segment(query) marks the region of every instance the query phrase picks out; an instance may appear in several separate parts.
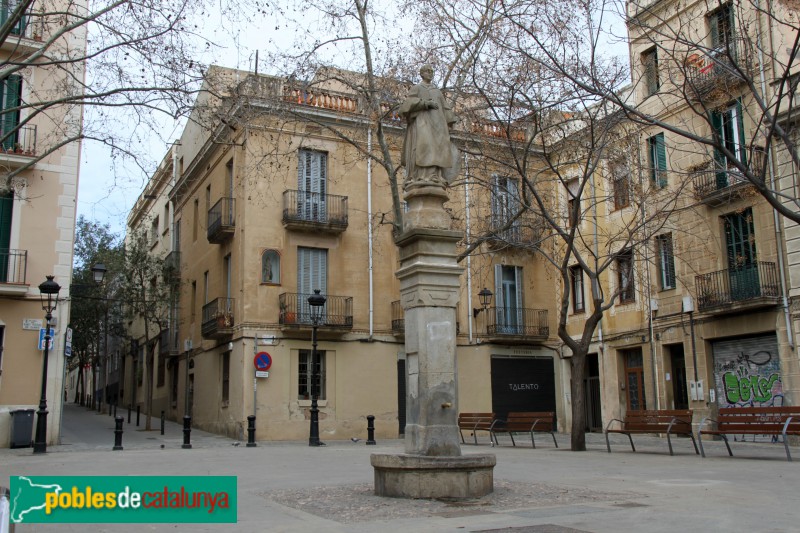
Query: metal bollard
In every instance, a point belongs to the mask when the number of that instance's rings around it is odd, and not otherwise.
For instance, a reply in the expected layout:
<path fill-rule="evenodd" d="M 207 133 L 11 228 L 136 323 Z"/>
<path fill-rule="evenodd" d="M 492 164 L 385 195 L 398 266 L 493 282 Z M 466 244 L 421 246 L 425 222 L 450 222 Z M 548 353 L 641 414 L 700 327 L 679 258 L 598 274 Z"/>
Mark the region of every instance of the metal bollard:
<path fill-rule="evenodd" d="M 131 406 L 129 403 L 128 408 L 128 414 L 127 423 L 130 424 L 131 422 Z"/>
<path fill-rule="evenodd" d="M 165 432 L 165 412 L 163 409 L 161 412 L 161 421 L 160 419 L 161 424 L 160 428 L 161 432 L 160 434 L 163 436 Z"/>
<path fill-rule="evenodd" d="M 111 416 L 113 415 L 112 409 L 112 405 L 109 401 L 107 404 L 108 408 L 108 415 Z"/>
<path fill-rule="evenodd" d="M 182 446 L 183 449 L 191 449 L 192 447 L 190 442 L 191 426 L 191 416 L 185 415 L 183 418 L 183 424 L 184 440 Z"/>
<path fill-rule="evenodd" d="M 114 404 L 113 413 L 113 414 L 116 419 L 117 413 L 117 405 L 116 403 Z"/>
<path fill-rule="evenodd" d="M 376 442 L 374 438 L 374 421 L 375 417 L 372 415 L 368 415 L 367 418 L 368 424 L 367 429 L 368 433 L 368 437 L 365 445 L 376 445 Z"/>
<path fill-rule="evenodd" d="M 137 405 L 136 412 L 136 426 L 139 427 L 140 423 L 140 407 L 141 406 Z"/>
<path fill-rule="evenodd" d="M 256 415 L 251 415 L 247 417 L 248 423 L 248 436 L 247 447 L 256 447 L 257 445 L 255 441 L 255 435 L 256 427 L 255 429 Z"/>
<path fill-rule="evenodd" d="M 115 419 L 115 441 L 113 449 L 115 451 L 119 450 L 123 450 L 122 442 L 123 428 L 122 430 L 124 419 L 122 416 L 116 416 Z"/>

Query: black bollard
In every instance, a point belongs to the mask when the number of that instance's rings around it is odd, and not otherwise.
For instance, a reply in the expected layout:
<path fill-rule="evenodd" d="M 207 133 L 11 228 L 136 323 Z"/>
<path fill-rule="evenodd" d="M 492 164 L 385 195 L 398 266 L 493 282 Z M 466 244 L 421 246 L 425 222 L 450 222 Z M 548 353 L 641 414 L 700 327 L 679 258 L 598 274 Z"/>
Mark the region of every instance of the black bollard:
<path fill-rule="evenodd" d="M 108 415 L 111 416 L 113 415 L 112 409 L 112 405 L 109 401 L 109 403 L 107 403 L 108 409 Z"/>
<path fill-rule="evenodd" d="M 165 412 L 163 409 L 161 412 L 161 424 L 160 431 L 161 429 L 161 434 L 163 437 L 165 430 Z"/>
<path fill-rule="evenodd" d="M 376 442 L 374 438 L 374 421 L 375 417 L 372 415 L 368 415 L 367 418 L 368 424 L 367 429 L 368 433 L 368 437 L 365 445 L 376 445 Z"/>
<path fill-rule="evenodd" d="M 115 440 L 113 450 L 115 451 L 119 450 L 123 450 L 122 442 L 123 426 L 124 418 L 121 416 L 115 416 Z"/>
<path fill-rule="evenodd" d="M 255 427 L 256 415 L 251 415 L 247 417 L 248 423 L 248 436 L 247 447 L 256 447 L 255 437 L 255 433 L 256 429 Z"/>
<path fill-rule="evenodd" d="M 113 414 L 116 419 L 117 413 L 117 405 L 115 402 L 113 409 Z"/>
<path fill-rule="evenodd" d="M 128 408 L 128 414 L 127 423 L 130 424 L 131 422 L 131 406 L 129 403 Z"/>
<path fill-rule="evenodd" d="M 184 440 L 182 446 L 183 449 L 191 449 L 192 447 L 190 442 L 191 426 L 191 416 L 185 415 L 183 418 L 183 426 Z"/>
<path fill-rule="evenodd" d="M 140 407 L 141 406 L 137 405 L 136 412 L 136 427 L 139 427 L 140 421 Z"/>

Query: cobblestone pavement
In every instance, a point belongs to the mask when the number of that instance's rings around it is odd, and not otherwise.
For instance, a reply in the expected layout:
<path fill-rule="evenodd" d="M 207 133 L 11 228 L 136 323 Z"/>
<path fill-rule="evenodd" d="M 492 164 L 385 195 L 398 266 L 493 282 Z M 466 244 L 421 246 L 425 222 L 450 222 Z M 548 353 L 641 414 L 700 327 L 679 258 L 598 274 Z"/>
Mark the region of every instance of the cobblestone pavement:
<path fill-rule="evenodd" d="M 30 449 L 0 449 L 0 485 L 8 486 L 9 475 L 237 475 L 238 501 L 238 524 L 19 525 L 16 532 L 189 531 L 285 532 L 304 531 L 358 532 L 391 531 L 437 532 L 452 531 L 532 533 L 723 531 L 791 532 L 800 530 L 800 508 L 792 504 L 800 484 L 800 462 L 787 462 L 782 443 L 732 442 L 734 457 L 729 457 L 722 442 L 707 442 L 705 459 L 695 455 L 690 439 L 674 439 L 675 456 L 669 456 L 665 438 L 634 436 L 637 452 L 632 452 L 625 436 L 612 435 L 612 454 L 607 453 L 603 435 L 588 434 L 586 452 L 570 452 L 568 435 L 558 435 L 559 449 L 544 440 L 533 450 L 529 444 L 513 447 L 501 438 L 501 446 L 491 448 L 485 438 L 482 445 L 463 445 L 463 453 L 494 453 L 497 457 L 494 494 L 475 501 L 437 501 L 382 498 L 373 495 L 370 453 L 402 453 L 400 440 L 381 441 L 375 446 L 365 446 L 364 442 L 328 441 L 325 447 L 309 448 L 306 442 L 259 442 L 257 447 L 236 446 L 238 441 L 193 430 L 191 450 L 183 450 L 181 427 L 168 422 L 163 438 L 158 431 L 139 431 L 126 425 L 123 451 L 113 451 L 113 418 L 79 408 L 67 409 L 63 445 L 50 447 L 46 455 L 33 455 Z"/>

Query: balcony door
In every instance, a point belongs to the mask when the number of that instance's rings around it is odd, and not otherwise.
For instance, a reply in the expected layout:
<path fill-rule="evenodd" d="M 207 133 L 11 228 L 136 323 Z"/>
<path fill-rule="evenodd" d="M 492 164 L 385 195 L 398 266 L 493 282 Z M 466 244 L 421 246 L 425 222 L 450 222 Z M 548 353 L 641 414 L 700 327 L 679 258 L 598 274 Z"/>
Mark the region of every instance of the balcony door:
<path fill-rule="evenodd" d="M 298 272 L 297 276 L 298 308 L 298 322 L 311 323 L 311 310 L 307 300 L 313 294 L 315 289 L 319 289 L 322 295 L 327 296 L 327 249 L 310 248 L 298 247 Z M 324 315 L 328 306 L 327 302 L 322 311 Z M 325 323 L 324 317 L 321 323 Z"/>
<path fill-rule="evenodd" d="M 717 170 L 716 176 L 717 188 L 723 188 L 731 185 L 729 177 L 731 172 L 739 172 L 734 163 L 736 160 L 746 165 L 746 155 L 744 135 L 742 107 L 741 101 L 737 100 L 720 111 L 711 111 L 712 126 L 721 143 L 729 153 L 735 154 L 733 159 L 727 156 L 721 151 L 715 150 L 714 157 Z"/>
<path fill-rule="evenodd" d="M 511 178 L 499 176 L 493 176 L 491 209 L 492 217 L 492 231 L 497 232 L 506 226 L 516 214 L 519 209 L 520 205 L 519 191 L 517 181 Z M 501 237 L 513 242 L 519 241 L 520 231 L 520 222 L 518 218 L 507 228 L 497 235 Z"/>
<path fill-rule="evenodd" d="M 298 215 L 305 221 L 323 222 L 327 220 L 326 196 L 327 192 L 327 153 L 305 150 L 300 150 L 298 161 Z"/>
<path fill-rule="evenodd" d="M 17 130 L 20 118 L 19 105 L 20 107 L 22 78 L 17 75 L 12 75 L 0 80 L 0 108 L 3 112 L 0 115 L 0 138 L 2 149 L 6 151 L 13 151 L 16 147 L 19 132 Z"/>
<path fill-rule="evenodd" d="M 502 265 L 495 265 L 496 320 L 498 333 L 513 334 L 520 334 L 524 327 L 523 319 L 522 284 L 522 267 Z"/>
<path fill-rule="evenodd" d="M 9 248 L 10 244 L 11 228 L 13 208 L 13 193 L 9 192 L 4 194 L 0 195 L 0 283 L 9 281 L 9 266 L 12 260 Z M 19 281 L 12 278 L 12 281 Z M 12 276 L 14 275 L 12 268 Z"/>
<path fill-rule="evenodd" d="M 731 297 L 732 301 L 746 300 L 760 295 L 760 288 L 752 209 L 748 208 L 739 213 L 733 213 L 723 217 L 723 221 L 726 243 L 726 249 Z"/>

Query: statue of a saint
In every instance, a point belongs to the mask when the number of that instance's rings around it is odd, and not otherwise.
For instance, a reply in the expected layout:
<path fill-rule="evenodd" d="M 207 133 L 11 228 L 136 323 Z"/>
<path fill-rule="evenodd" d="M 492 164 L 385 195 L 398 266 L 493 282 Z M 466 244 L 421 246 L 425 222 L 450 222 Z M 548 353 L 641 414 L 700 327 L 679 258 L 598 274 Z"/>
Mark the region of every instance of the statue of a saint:
<path fill-rule="evenodd" d="M 406 179 L 404 187 L 432 185 L 445 187 L 458 171 L 459 163 L 455 146 L 450 142 L 449 127 L 458 120 L 442 93 L 432 82 L 433 76 L 433 67 L 427 63 L 420 70 L 422 82 L 412 87 L 398 112 L 407 120 L 407 126 L 401 162 L 406 168 Z"/>

